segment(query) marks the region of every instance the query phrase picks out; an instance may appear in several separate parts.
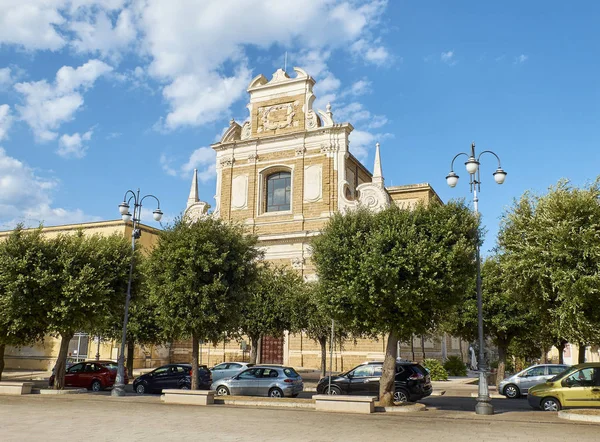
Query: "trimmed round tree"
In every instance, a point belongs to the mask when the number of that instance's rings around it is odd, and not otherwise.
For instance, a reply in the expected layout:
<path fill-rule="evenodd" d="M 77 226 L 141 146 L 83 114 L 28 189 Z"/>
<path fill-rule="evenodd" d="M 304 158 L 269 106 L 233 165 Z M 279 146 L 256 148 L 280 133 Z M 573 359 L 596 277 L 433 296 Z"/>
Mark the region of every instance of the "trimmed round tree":
<path fill-rule="evenodd" d="M 28 231 L 24 229 L 22 225 L 18 225 L 10 234 L 5 241 L 0 241 L 0 381 L 4 367 L 4 354 L 6 345 L 18 346 L 27 345 L 43 337 L 47 328 L 46 311 L 43 306 L 43 299 L 47 286 L 53 279 L 53 273 L 49 268 L 45 253 L 47 246 L 43 238 L 41 227 L 37 229 Z"/>
<path fill-rule="evenodd" d="M 414 334 L 419 335 L 432 331 L 444 315 L 459 301 L 475 275 L 475 252 L 478 239 L 478 220 L 462 202 L 452 202 L 446 205 L 419 205 L 412 210 L 403 210 L 394 205 L 378 213 L 362 209 L 334 216 L 313 244 L 313 257 L 323 289 L 323 302 L 332 316 L 352 335 L 375 338 L 384 335 L 388 338 L 380 386 L 380 401 L 387 406 L 393 404 L 394 382 L 397 341 L 409 341 Z"/>
<path fill-rule="evenodd" d="M 242 314 L 240 318 L 240 329 L 243 334 L 247 335 L 251 342 L 250 363 L 257 364 L 257 351 L 260 339 L 266 335 L 280 336 L 287 330 L 292 329 L 292 317 L 294 297 L 303 289 L 302 277 L 294 270 L 263 263 L 258 269 L 257 276 L 251 290 L 251 294 L 241 306 Z"/>
<path fill-rule="evenodd" d="M 157 244 L 149 258 L 145 270 L 144 285 L 156 307 L 157 322 L 168 340 L 192 338 L 192 373 L 198 373 L 199 340 L 216 342 L 226 333 L 235 335 L 239 330 L 242 306 L 248 301 L 257 271 L 256 263 L 261 254 L 255 246 L 257 237 L 246 235 L 241 226 L 227 223 L 209 216 L 193 222 L 181 218 L 160 234 Z M 192 389 L 198 389 L 198 376 L 192 376 Z"/>

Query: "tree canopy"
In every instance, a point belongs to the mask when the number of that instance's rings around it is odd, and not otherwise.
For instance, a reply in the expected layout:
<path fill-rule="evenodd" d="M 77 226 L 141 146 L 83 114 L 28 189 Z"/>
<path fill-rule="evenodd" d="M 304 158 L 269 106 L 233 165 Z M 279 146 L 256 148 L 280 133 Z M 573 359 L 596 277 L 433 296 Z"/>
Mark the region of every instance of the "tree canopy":
<path fill-rule="evenodd" d="M 530 307 L 537 309 L 541 317 L 540 325 L 553 331 L 555 343 L 564 339 L 581 344 L 597 344 L 600 340 L 600 220 L 600 179 L 582 188 L 573 187 L 567 180 L 561 180 L 544 195 L 535 195 L 527 191 L 503 216 L 498 242 L 507 281 Z"/>
<path fill-rule="evenodd" d="M 372 213 L 364 209 L 334 215 L 320 236 L 313 241 L 313 257 L 323 289 L 324 303 L 327 310 L 343 327 L 354 335 L 375 337 L 385 333 L 388 337 L 380 395 L 381 400 L 388 403 L 392 402 L 397 340 L 410 340 L 413 334 L 425 334 L 436 326 L 451 307 L 460 301 L 475 274 L 475 254 L 478 237 L 478 220 L 463 203 L 453 202 L 446 205 L 419 205 L 412 210 L 402 210 L 394 205 L 378 213 Z"/>
<path fill-rule="evenodd" d="M 260 338 L 266 335 L 280 336 L 287 330 L 291 330 L 293 323 L 292 315 L 294 298 L 302 289 L 303 282 L 301 276 L 293 270 L 264 263 L 259 266 L 256 278 L 251 288 L 251 292 L 247 299 L 241 306 L 240 326 L 241 332 L 247 335 L 251 341 L 251 363 L 257 363 L 257 349 Z"/>
<path fill-rule="evenodd" d="M 199 340 L 217 342 L 225 333 L 234 334 L 238 332 L 242 305 L 248 301 L 256 274 L 256 261 L 261 256 L 256 247 L 256 237 L 246 234 L 241 226 L 227 223 L 211 217 L 206 217 L 193 222 L 181 218 L 160 234 L 157 244 L 149 258 L 145 278 L 145 287 L 157 309 L 158 321 L 167 339 L 183 339 L 192 338 L 192 360 L 193 372 L 197 373 Z M 192 388 L 197 388 L 197 376 L 192 376 Z"/>
<path fill-rule="evenodd" d="M 50 266 L 54 278 L 45 291 L 43 305 L 47 312 L 48 332 L 61 337 L 61 345 L 55 371 L 55 389 L 63 389 L 65 366 L 69 342 L 76 332 L 106 329 L 123 308 L 130 261 L 130 248 L 128 243 L 122 236 L 116 235 L 105 237 L 99 235 L 87 236 L 81 231 L 74 234 L 63 234 L 53 238 L 46 239 L 48 246 L 45 258 Z"/>
<path fill-rule="evenodd" d="M 47 245 L 42 237 L 41 228 L 28 231 L 23 229 L 23 225 L 18 225 L 10 234 L 5 241 L 0 241 L 0 381 L 4 365 L 4 351 L 6 345 L 21 346 L 43 338 L 47 328 L 46 312 L 42 305 L 46 287 L 53 279 L 53 274 L 46 259 Z"/>

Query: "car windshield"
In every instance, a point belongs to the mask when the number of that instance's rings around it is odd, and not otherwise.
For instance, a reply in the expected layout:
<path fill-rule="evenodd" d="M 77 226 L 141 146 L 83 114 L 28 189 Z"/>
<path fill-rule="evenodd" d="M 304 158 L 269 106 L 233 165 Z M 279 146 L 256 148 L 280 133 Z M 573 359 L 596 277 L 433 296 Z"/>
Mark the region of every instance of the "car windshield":
<path fill-rule="evenodd" d="M 554 382 L 563 377 L 577 370 L 578 369 L 574 366 L 572 367 L 566 368 L 565 370 L 551 378 L 548 382 Z"/>

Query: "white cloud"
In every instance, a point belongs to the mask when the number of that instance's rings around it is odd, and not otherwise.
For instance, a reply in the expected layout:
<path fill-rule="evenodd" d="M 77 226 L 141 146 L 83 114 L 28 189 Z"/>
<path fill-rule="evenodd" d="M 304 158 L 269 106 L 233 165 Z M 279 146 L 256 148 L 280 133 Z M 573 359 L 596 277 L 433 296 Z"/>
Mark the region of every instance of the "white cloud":
<path fill-rule="evenodd" d="M 28 166 L 22 162 L 6 154 L 5 150 L 0 147 L 0 224 L 6 229 L 11 229 L 19 222 L 23 222 L 28 226 L 35 226 L 42 222 L 46 225 L 52 225 L 96 220 L 100 218 L 87 215 L 78 209 L 70 210 L 53 206 L 52 195 L 59 183 L 57 180 L 40 177 Z"/>
<path fill-rule="evenodd" d="M 350 152 L 355 156 L 362 161 L 366 161 L 370 150 L 375 148 L 375 143 L 388 139 L 393 138 L 393 135 L 389 133 L 374 133 L 366 131 L 354 130 L 350 135 Z M 366 166 L 370 169 L 370 165 Z"/>
<path fill-rule="evenodd" d="M 37 140 L 41 142 L 53 140 L 57 137 L 56 131 L 62 123 L 72 120 L 75 113 L 84 103 L 82 93 L 93 85 L 97 78 L 111 71 L 112 67 L 99 60 L 91 60 L 76 69 L 69 66 L 64 66 L 58 70 L 53 84 L 49 84 L 46 80 L 17 83 L 14 88 L 23 95 L 24 105 L 17 105 L 20 116 L 32 129 Z"/>
<path fill-rule="evenodd" d="M 366 61 L 376 65 L 382 65 L 389 61 L 391 57 L 389 53 L 385 47 L 381 46 L 376 42 L 374 42 L 364 39 L 360 39 L 351 44 L 351 49 L 354 53 L 363 57 Z"/>
<path fill-rule="evenodd" d="M 175 170 L 172 166 L 173 161 L 169 158 L 163 152 L 160 157 L 159 161 L 162 168 L 165 173 L 170 176 L 176 176 L 178 175 L 177 170 Z"/>
<path fill-rule="evenodd" d="M 0 90 L 8 86 L 12 83 L 11 71 L 11 67 L 6 67 L 4 68 L 0 68 Z"/>
<path fill-rule="evenodd" d="M 29 50 L 58 50 L 66 44 L 66 39 L 56 28 L 65 23 L 65 19 L 58 10 L 67 3 L 59 0 L 1 0 L 0 5 L 0 44 L 16 45 Z"/>
<path fill-rule="evenodd" d="M 112 18 L 109 10 L 94 9 L 92 13 L 85 15 L 81 20 L 70 23 L 68 27 L 76 36 L 74 40 L 71 44 L 78 52 L 87 53 L 98 53 L 103 56 L 116 60 L 121 59 L 121 52 L 127 50 L 130 45 L 136 40 L 137 32 L 132 11 L 128 9 L 124 9 L 118 13 L 114 19 Z"/>
<path fill-rule="evenodd" d="M 83 134 L 75 133 L 72 135 L 65 134 L 60 137 L 59 142 L 59 148 L 56 153 L 64 158 L 82 158 L 85 156 L 87 149 L 85 142 L 91 140 L 92 134 L 92 129 Z"/>
<path fill-rule="evenodd" d="M 7 138 L 7 134 L 12 124 L 13 119 L 11 114 L 9 104 L 2 104 L 0 107 L 0 141 Z"/>
<path fill-rule="evenodd" d="M 182 174 L 187 176 L 194 169 L 198 169 L 198 177 L 203 182 L 209 181 L 216 176 L 216 154 L 212 148 L 208 147 L 201 147 L 192 152 L 186 164 L 181 166 Z"/>
<path fill-rule="evenodd" d="M 440 60 L 450 66 L 454 66 L 457 62 L 455 58 L 455 54 L 453 50 L 449 50 L 451 51 L 443 52 L 441 53 Z"/>
<path fill-rule="evenodd" d="M 251 78 L 251 72 L 246 66 L 240 66 L 233 76 L 225 77 L 215 73 L 179 75 L 173 82 L 164 88 L 163 95 L 169 102 L 171 106 L 171 110 L 164 121 L 165 129 L 174 129 L 181 126 L 190 125 L 194 126 L 209 123 L 226 117 L 230 106 L 244 95 L 245 89 Z"/>
<path fill-rule="evenodd" d="M 515 58 L 514 64 L 521 64 L 528 60 L 529 57 L 523 53 Z"/>
<path fill-rule="evenodd" d="M 265 2 L 261 0 L 230 0 L 225 8 L 222 1 L 202 1 L 191 9 L 187 1 L 149 2 L 140 11 L 140 26 L 144 39 L 143 46 L 151 58 L 150 74 L 169 83 L 162 92 L 171 108 L 164 121 L 167 130 L 188 125 L 198 125 L 217 120 L 228 114 L 230 105 L 243 95 L 251 74 L 246 65 L 244 47 L 268 48 L 275 44 L 291 46 L 301 41 L 305 59 L 327 52 L 332 47 L 343 48 L 360 38 L 366 49 L 369 45 L 369 37 L 365 35 L 366 30 L 376 24 L 386 6 L 386 1 L 345 2 L 291 1 Z M 319 76 L 323 63 L 315 56 L 313 65 L 301 64 L 312 76 Z M 365 50 L 364 55 L 368 60 L 379 62 L 383 52 Z M 222 68 L 226 62 L 233 67 L 230 74 Z M 232 10 L 243 10 L 244 14 L 230 14 Z"/>
<path fill-rule="evenodd" d="M 370 93 L 371 91 L 371 82 L 366 79 L 362 79 L 353 83 L 350 88 L 349 92 L 353 95 L 358 96 Z"/>

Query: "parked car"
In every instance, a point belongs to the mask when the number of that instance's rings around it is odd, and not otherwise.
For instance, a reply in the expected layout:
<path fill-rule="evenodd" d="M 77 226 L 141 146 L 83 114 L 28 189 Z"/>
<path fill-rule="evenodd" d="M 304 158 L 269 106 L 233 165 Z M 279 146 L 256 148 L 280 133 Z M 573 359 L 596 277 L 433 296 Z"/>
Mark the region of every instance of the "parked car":
<path fill-rule="evenodd" d="M 164 389 L 191 389 L 191 378 L 192 368 L 191 364 L 183 363 L 176 363 L 174 364 L 169 364 L 159 367 L 152 371 L 136 378 L 133 384 L 134 391 L 139 394 L 154 393 L 162 391 Z M 208 389 L 211 384 L 211 374 L 206 365 L 199 365 L 198 370 L 199 389 Z"/>
<path fill-rule="evenodd" d="M 220 379 L 231 377 L 245 370 L 254 366 L 254 364 L 243 362 L 225 362 L 214 366 L 216 367 L 211 368 L 212 379 L 214 383 L 215 382 Z"/>
<path fill-rule="evenodd" d="M 535 385 L 546 382 L 569 367 L 568 365 L 562 364 L 540 364 L 528 368 L 501 381 L 499 385 L 499 393 L 509 398 L 513 399 L 518 398 L 528 393 L 528 390 Z"/>
<path fill-rule="evenodd" d="M 66 362 L 66 369 L 70 368 L 72 366 L 78 362 L 79 362 L 78 359 L 71 357 L 67 357 Z M 56 363 L 52 368 L 52 374 L 54 374 L 55 373 Z"/>
<path fill-rule="evenodd" d="M 65 375 L 65 386 L 70 387 L 82 387 L 94 391 L 99 391 L 113 386 L 117 375 L 116 363 L 112 361 L 91 361 L 74 364 L 67 369 Z M 53 386 L 55 378 L 54 372 L 49 379 L 49 386 Z M 127 384 L 129 383 L 128 375 L 125 373 L 124 383 Z"/>
<path fill-rule="evenodd" d="M 249 368 L 232 377 L 219 379 L 211 385 L 211 390 L 215 390 L 218 396 L 229 395 L 267 396 L 276 398 L 285 397 L 297 397 L 303 390 L 303 381 L 301 377 L 293 368 L 284 366 L 276 366 L 262 365 Z"/>
<path fill-rule="evenodd" d="M 562 408 L 567 407 L 600 407 L 600 363 L 584 363 L 570 367 L 546 382 L 529 388 L 528 401 L 531 406 L 536 409 L 541 409 L 545 411 L 558 411 Z"/>
<path fill-rule="evenodd" d="M 342 374 L 331 377 L 331 391 L 329 387 L 329 377 L 322 378 L 317 385 L 317 394 L 333 394 L 379 396 L 380 379 L 382 375 L 383 362 L 366 362 Z M 433 392 L 430 377 L 425 368 L 418 363 L 401 361 L 396 361 L 394 402 L 413 402 L 428 396 Z"/>

